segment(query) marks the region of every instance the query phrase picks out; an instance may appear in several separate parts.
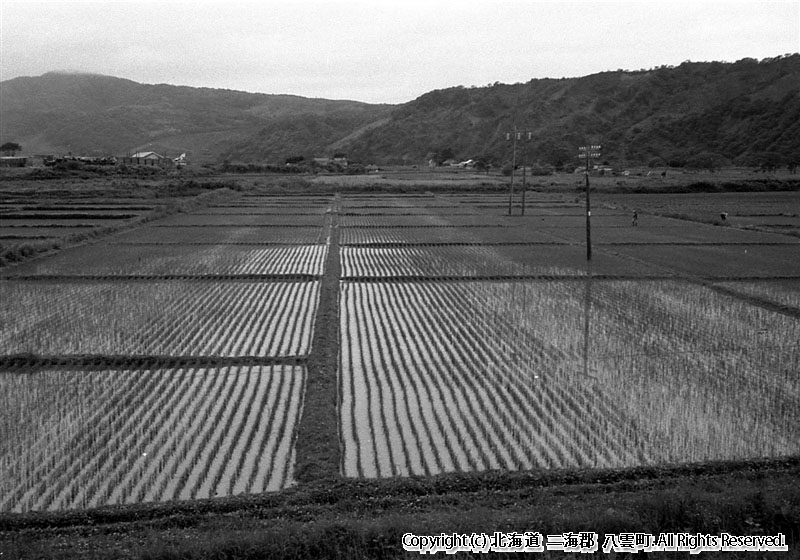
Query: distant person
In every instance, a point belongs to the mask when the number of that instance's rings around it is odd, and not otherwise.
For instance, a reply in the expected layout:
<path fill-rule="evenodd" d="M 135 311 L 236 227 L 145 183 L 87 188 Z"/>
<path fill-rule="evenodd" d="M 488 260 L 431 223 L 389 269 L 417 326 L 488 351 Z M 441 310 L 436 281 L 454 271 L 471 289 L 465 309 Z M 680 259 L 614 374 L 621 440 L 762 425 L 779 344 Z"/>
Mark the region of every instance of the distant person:
<path fill-rule="evenodd" d="M 663 172 L 662 170 L 661 176 L 662 180 L 665 180 L 667 175 L 667 173 L 665 169 Z"/>
<path fill-rule="evenodd" d="M 636 211 L 633 212 L 632 222 L 632 226 L 636 227 L 637 225 L 638 227 L 638 212 Z"/>

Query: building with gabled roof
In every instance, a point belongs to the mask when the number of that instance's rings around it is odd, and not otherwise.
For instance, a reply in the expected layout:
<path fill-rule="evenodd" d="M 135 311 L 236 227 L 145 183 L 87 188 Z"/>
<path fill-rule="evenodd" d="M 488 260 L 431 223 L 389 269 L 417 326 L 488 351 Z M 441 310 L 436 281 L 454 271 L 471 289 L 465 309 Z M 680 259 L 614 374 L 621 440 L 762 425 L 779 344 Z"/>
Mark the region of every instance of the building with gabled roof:
<path fill-rule="evenodd" d="M 152 151 L 144 151 L 142 152 L 138 152 L 130 156 L 125 156 L 119 159 L 125 164 L 136 165 L 143 165 L 160 166 L 173 164 L 173 160 Z"/>

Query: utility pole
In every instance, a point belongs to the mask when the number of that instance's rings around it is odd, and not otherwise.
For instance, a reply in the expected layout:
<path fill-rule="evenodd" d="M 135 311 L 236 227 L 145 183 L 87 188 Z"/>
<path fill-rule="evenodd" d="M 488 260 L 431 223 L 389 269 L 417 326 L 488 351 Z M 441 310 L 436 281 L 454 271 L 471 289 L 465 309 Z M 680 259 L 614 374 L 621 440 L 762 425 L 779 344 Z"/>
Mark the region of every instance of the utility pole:
<path fill-rule="evenodd" d="M 506 141 L 512 140 L 512 160 L 511 177 L 509 197 L 508 212 L 509 217 L 512 213 L 512 206 L 514 187 L 514 177 L 516 165 L 516 151 L 517 141 L 523 139 L 523 133 L 518 131 L 516 125 L 515 125 L 512 132 L 506 132 Z M 528 131 L 527 133 L 527 141 L 532 140 L 532 132 Z M 525 186 L 523 182 L 523 204 L 522 212 L 524 215 L 524 190 Z M 523 175 L 523 180 L 524 182 L 524 173 Z"/>
<path fill-rule="evenodd" d="M 591 218 L 590 195 L 590 163 L 592 158 L 600 158 L 601 145 L 591 145 L 589 146 L 583 146 L 579 147 L 579 158 L 586 160 L 585 180 L 586 190 L 586 228 L 587 250 L 587 261 L 591 261 L 591 228 L 590 224 Z"/>
<path fill-rule="evenodd" d="M 587 256 L 587 267 L 584 310 L 584 339 L 583 362 L 583 374 L 588 377 L 594 377 L 589 374 L 588 362 L 589 350 L 590 318 L 592 281 L 591 242 L 591 229 L 590 225 L 591 219 L 590 194 L 590 163 L 592 158 L 600 158 L 601 145 L 588 145 L 579 148 L 579 158 L 586 160 L 585 178 L 586 184 L 586 234 Z"/>

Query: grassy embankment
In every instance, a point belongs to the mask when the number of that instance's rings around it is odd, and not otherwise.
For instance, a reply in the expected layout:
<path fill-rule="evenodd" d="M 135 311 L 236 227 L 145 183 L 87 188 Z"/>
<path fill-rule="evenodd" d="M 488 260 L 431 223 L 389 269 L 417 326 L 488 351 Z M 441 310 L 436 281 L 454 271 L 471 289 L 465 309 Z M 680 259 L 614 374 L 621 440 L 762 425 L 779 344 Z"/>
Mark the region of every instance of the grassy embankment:
<path fill-rule="evenodd" d="M 780 460 L 718 463 L 658 468 L 639 468 L 624 470 L 462 474 L 376 481 L 320 479 L 280 493 L 233 498 L 105 508 L 75 512 L 0 516 L 0 548 L 8 557 L 43 558 L 223 558 L 403 558 L 401 539 L 404 532 L 424 534 L 507 531 L 538 531 L 543 535 L 585 531 L 600 533 L 641 532 L 654 534 L 666 532 L 786 535 L 789 551 L 796 551 L 800 537 L 800 458 Z M 747 557 L 753 553 L 726 554 L 722 558 Z M 675 556 L 664 552 L 653 557 L 670 558 Z M 541 557 L 561 557 L 554 552 Z"/>

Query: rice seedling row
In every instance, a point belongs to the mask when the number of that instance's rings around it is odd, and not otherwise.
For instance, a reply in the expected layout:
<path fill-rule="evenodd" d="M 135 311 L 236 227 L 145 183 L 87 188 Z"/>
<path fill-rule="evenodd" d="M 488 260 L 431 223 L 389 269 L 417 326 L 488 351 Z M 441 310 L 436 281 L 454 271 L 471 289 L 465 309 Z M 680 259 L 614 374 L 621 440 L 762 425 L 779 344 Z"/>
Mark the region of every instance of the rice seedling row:
<path fill-rule="evenodd" d="M 578 206 L 543 200 L 526 208 L 526 216 L 503 217 L 505 196 L 457 198 L 451 206 L 434 197 L 342 196 L 342 213 L 328 216 L 331 198 L 285 198 L 242 196 L 240 204 L 220 205 L 115 236 L 114 241 L 18 268 L 15 278 L 0 281 L 0 432 L 0 511 L 79 508 L 107 504 L 200 498 L 279 489 L 293 483 L 293 442 L 304 398 L 307 364 L 327 250 L 320 237 L 339 221 L 341 273 L 326 279 L 340 282 L 338 327 L 340 464 L 344 476 L 387 477 L 498 469 L 609 467 L 800 453 L 799 317 L 793 283 L 727 282 L 703 287 L 698 260 L 710 257 L 721 280 L 761 274 L 797 279 L 790 237 L 750 237 L 748 232 L 702 225 L 681 238 L 684 221 L 658 218 L 634 231 L 625 212 L 599 209 L 596 222 L 595 279 L 584 285 L 583 217 Z M 587 311 L 590 327 L 585 371 L 583 329 Z M 755 244 L 764 254 L 754 258 L 738 255 Z M 269 282 L 269 277 L 302 276 L 306 281 Z M 673 280 L 675 272 L 692 276 L 694 283 Z M 684 261 L 681 254 L 701 249 Z"/>
<path fill-rule="evenodd" d="M 646 244 L 667 243 L 686 244 L 690 243 L 707 244 L 748 244 L 752 245 L 787 244 L 800 244 L 800 239 L 788 236 L 727 227 L 719 227 L 676 220 L 665 223 L 663 218 L 639 215 L 639 227 L 630 227 L 630 222 L 619 224 L 607 224 L 593 220 L 592 225 L 593 242 L 602 243 L 637 243 Z M 569 225 L 557 222 L 534 221 L 529 224 L 521 224 L 528 229 L 548 233 L 579 242 L 585 240 L 585 223 Z"/>
<path fill-rule="evenodd" d="M 449 228 L 449 229 L 468 228 L 510 228 L 514 226 L 506 224 L 445 224 L 406 224 L 384 225 L 386 224 L 364 225 L 339 225 L 342 229 L 352 228 L 361 229 L 375 228 L 384 229 L 426 229 L 433 230 Z"/>
<path fill-rule="evenodd" d="M 129 211 L 153 211 L 157 206 L 121 204 L 107 205 L 99 205 L 95 203 L 82 203 L 74 202 L 66 205 L 54 204 L 49 204 L 25 205 L 17 207 L 17 210 L 29 212 L 32 211 L 45 211 L 49 212 L 62 211 L 108 212 Z"/>
<path fill-rule="evenodd" d="M 265 210 L 259 211 L 243 211 L 240 209 L 230 209 L 230 211 L 216 211 L 194 212 L 191 214 L 194 216 L 224 216 L 228 215 L 241 216 L 319 216 L 325 213 L 325 209 L 323 208 L 318 212 L 301 211 L 287 208 L 282 211 L 278 211 L 274 210 L 270 211 Z"/>
<path fill-rule="evenodd" d="M 435 227 L 439 226 L 458 227 L 490 227 L 507 226 L 512 224 L 498 224 L 497 216 L 473 212 L 465 213 L 438 213 L 408 215 L 398 214 L 345 214 L 341 215 L 340 222 L 342 227 Z"/>
<path fill-rule="evenodd" d="M 416 212 L 400 211 L 392 211 L 390 212 L 385 210 L 367 211 L 362 210 L 358 211 L 351 209 L 341 212 L 340 215 L 346 217 L 384 217 L 407 216 L 414 217 L 439 216 L 471 216 L 484 215 L 478 212 L 468 211 L 458 208 L 458 211 L 442 212 L 441 209 L 420 209 Z"/>
<path fill-rule="evenodd" d="M 305 223 L 301 224 L 285 223 L 237 223 L 233 220 L 229 221 L 220 221 L 220 223 L 154 223 L 148 226 L 155 228 L 251 228 L 311 228 L 322 227 L 321 223 Z"/>
<path fill-rule="evenodd" d="M 52 240 L 58 239 L 58 236 L 38 235 L 0 235 L 0 247 L 13 245 L 29 241 Z"/>
<path fill-rule="evenodd" d="M 495 225 L 483 227 L 413 227 L 341 228 L 341 244 L 346 245 L 373 243 L 427 243 L 431 244 L 444 243 L 486 243 L 490 244 L 509 242 L 564 243 L 564 240 L 557 240 L 553 237 L 536 231 L 526 231 L 521 228 Z"/>
<path fill-rule="evenodd" d="M 622 403 L 627 415 L 637 419 L 638 428 L 647 441 L 660 442 L 653 459 L 674 462 L 796 453 L 796 413 L 800 399 L 796 382 L 786 375 L 798 367 L 797 331 L 798 319 L 779 314 L 694 284 L 672 281 L 644 283 L 636 282 L 597 282 L 592 293 L 592 366 L 601 380 L 598 386 L 630 396 Z M 550 292 L 551 300 L 573 303 L 545 312 L 545 316 L 560 317 L 550 325 L 569 325 L 563 332 L 554 327 L 535 331 L 538 337 L 549 337 L 574 352 L 581 347 L 581 317 L 579 284 L 571 283 L 572 296 Z M 556 287 L 559 283 L 544 283 L 542 287 Z M 517 290 L 525 290 L 525 284 L 515 284 Z M 537 325 L 528 319 L 526 329 Z M 527 290 L 525 299 L 535 295 Z"/>
<path fill-rule="evenodd" d="M 58 220 L 70 219 L 77 220 L 124 220 L 138 217 L 139 214 L 124 212 L 113 213 L 101 212 L 50 211 L 39 211 L 13 212 L 7 212 L 2 215 L 4 221 L 16 219 L 21 220 L 36 219 L 51 220 L 49 219 Z"/>
<path fill-rule="evenodd" d="M 76 219 L 52 217 L 38 219 L 34 218 L 9 218 L 3 217 L 2 224 L 4 228 L 82 228 L 92 227 L 105 226 L 117 220 L 122 222 L 127 220 L 115 218 L 111 219 L 85 218 Z"/>
<path fill-rule="evenodd" d="M 342 196 L 342 208 L 354 207 L 428 207 L 431 205 L 442 205 L 442 202 L 432 195 L 418 195 L 414 194 L 385 196 L 378 196 L 367 194 L 362 195 L 356 194 L 348 194 Z"/>
<path fill-rule="evenodd" d="M 317 196 L 319 197 L 310 196 L 292 195 L 287 197 L 271 196 L 259 196 L 243 195 L 234 202 L 230 202 L 229 205 L 253 205 L 261 207 L 280 206 L 286 206 L 293 207 L 306 205 L 311 206 L 323 206 L 331 203 L 333 196 Z"/>
<path fill-rule="evenodd" d="M 394 248 L 405 249 L 412 247 L 427 247 L 431 248 L 446 247 L 489 247 L 516 246 L 533 247 L 543 245 L 551 246 L 554 245 L 570 245 L 570 243 L 564 242 L 540 242 L 518 241 L 496 242 L 478 242 L 456 241 L 443 241 L 439 242 L 423 241 L 397 241 L 393 242 L 377 242 L 349 243 L 348 246 L 354 248 L 371 248 L 390 249 Z"/>
<path fill-rule="evenodd" d="M 503 258 L 493 249 L 484 245 L 431 245 L 429 246 L 412 246 L 396 248 L 346 246 L 341 248 L 342 270 L 342 277 L 389 277 L 412 276 L 450 276 L 490 274 L 507 275 L 524 272 L 523 267 Z"/>
<path fill-rule="evenodd" d="M 678 247 L 652 245 L 654 246 L 617 246 L 610 249 L 617 254 L 659 267 L 666 267 L 683 274 L 722 279 L 729 278 L 758 277 L 767 279 L 774 277 L 800 277 L 800 259 L 795 258 L 799 248 L 795 245 L 760 245 L 752 247 L 736 245 L 690 246 Z"/>
<path fill-rule="evenodd" d="M 319 291 L 319 282 L 156 281 L 139 283 L 97 282 L 56 283 L 7 281 L 0 283 L 2 316 L 10 319 L 1 323 L 0 354 L 66 355 L 211 356 L 293 356 L 308 354 Z"/>
<path fill-rule="evenodd" d="M 322 228 L 320 226 L 276 228 L 268 227 L 234 226 L 195 226 L 170 228 L 145 226 L 133 230 L 120 233 L 111 238 L 114 242 L 125 243 L 157 243 L 164 244 L 205 243 L 233 243 L 238 242 L 271 244 L 276 243 L 301 245 L 321 243 Z"/>
<path fill-rule="evenodd" d="M 72 234 L 83 229 L 87 231 L 95 226 L 73 227 L 45 226 L 42 227 L 38 226 L 25 227 L 11 226 L 6 227 L 4 223 L 0 222 L 0 236 L 20 236 L 24 237 L 29 236 L 63 236 Z"/>
<path fill-rule="evenodd" d="M 374 210 L 379 213 L 389 210 L 415 210 L 421 213 L 426 213 L 428 212 L 435 213 L 442 209 L 451 209 L 462 208 L 457 204 L 426 204 L 423 206 L 403 204 L 389 205 L 391 204 L 357 204 L 349 203 L 345 201 L 342 205 L 343 210 L 349 211 L 354 210 L 360 211 L 363 210 Z"/>
<path fill-rule="evenodd" d="M 343 282 L 340 377 L 343 472 L 346 476 L 388 476 L 497 468 L 616 466 L 781 455 L 800 451 L 800 384 L 789 374 L 800 366 L 800 350 L 796 342 L 800 321 L 771 313 L 681 282 L 596 282 L 593 296 L 589 378 L 581 374 L 583 287 L 574 282 L 436 284 Z M 745 339 L 756 324 L 769 324 L 770 343 Z M 727 324 L 719 319 L 725 309 L 734 311 Z"/>
<path fill-rule="evenodd" d="M 171 244 L 157 245 L 97 245 L 78 247 L 66 250 L 51 258 L 29 264 L 14 271 L 19 275 L 85 275 L 89 276 L 120 275 L 217 275 L 226 276 L 264 274 L 289 275 L 322 275 L 328 247 L 322 244 L 308 245 L 246 246 L 242 245 L 194 245 L 188 246 Z"/>
<path fill-rule="evenodd" d="M 757 282 L 724 282 L 717 285 L 746 296 L 754 296 L 766 299 L 780 305 L 796 310 L 800 313 L 800 281 L 796 280 L 769 280 Z"/>
<path fill-rule="evenodd" d="M 198 213 L 173 216 L 159 221 L 159 223 L 153 225 L 170 227 L 183 226 L 255 226 L 278 227 L 295 227 L 322 226 L 324 219 L 324 214 L 303 215 L 285 214 L 247 214 L 239 213 L 223 214 L 225 213 L 203 215 Z"/>
<path fill-rule="evenodd" d="M 575 245 L 552 243 L 537 244 L 517 243 L 483 244 L 471 245 L 444 244 L 426 245 L 409 244 L 387 247 L 371 245 L 344 245 L 341 250 L 342 266 L 342 277 L 350 279 L 390 278 L 395 279 L 422 277 L 443 279 L 465 277 L 497 278 L 557 276 L 580 276 L 586 273 L 585 248 Z M 612 251 L 598 251 L 594 257 L 593 266 L 596 275 L 647 277 L 657 274 L 663 277 L 664 271 L 638 260 L 615 255 Z"/>
<path fill-rule="evenodd" d="M 466 294 L 454 285 L 426 288 L 392 283 L 371 285 L 355 283 L 342 283 L 342 431 L 344 443 L 343 472 L 348 476 L 387 476 L 498 468 L 519 468 L 593 465 L 635 461 L 635 457 L 620 444 L 608 444 L 604 453 L 584 442 L 592 433 L 574 398 L 565 392 L 550 391 L 547 385 L 536 384 L 532 371 L 526 369 L 527 383 L 505 372 L 511 367 L 496 334 L 472 327 L 466 310 L 449 311 L 460 307 L 456 302 Z"/>
<path fill-rule="evenodd" d="M 186 241 L 178 243 L 165 241 L 109 241 L 107 245 L 121 245 L 162 246 L 175 245 L 198 246 L 266 246 L 273 246 L 288 245 L 295 246 L 299 244 L 294 241 L 237 241 Z"/>
<path fill-rule="evenodd" d="M 72 371 L 0 372 L 0 398 L 8 408 L 3 416 L 0 470 L 0 511 L 59 510 L 113 504 L 213 497 L 282 489 L 292 483 L 292 447 L 296 425 L 302 406 L 305 371 L 297 366 L 223 368 L 219 370 L 198 369 L 80 372 Z M 17 401 L 21 393 L 26 401 Z"/>

